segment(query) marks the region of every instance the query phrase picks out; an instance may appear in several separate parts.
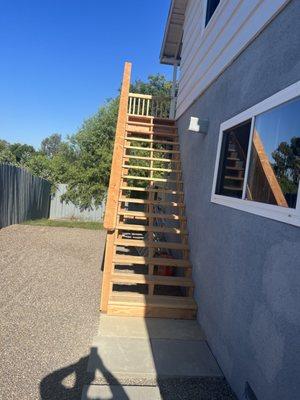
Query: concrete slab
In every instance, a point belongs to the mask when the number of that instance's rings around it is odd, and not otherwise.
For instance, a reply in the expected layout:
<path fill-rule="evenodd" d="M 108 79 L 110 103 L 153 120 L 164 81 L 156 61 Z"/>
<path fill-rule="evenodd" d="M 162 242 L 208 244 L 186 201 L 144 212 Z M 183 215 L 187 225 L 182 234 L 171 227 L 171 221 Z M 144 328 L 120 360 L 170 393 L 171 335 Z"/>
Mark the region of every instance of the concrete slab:
<path fill-rule="evenodd" d="M 223 376 L 205 341 L 201 340 L 196 341 L 190 340 L 158 339 L 124 338 L 126 337 L 102 337 L 94 342 L 88 364 L 88 372 L 94 376 L 96 380 L 103 377 L 108 382 L 113 382 L 125 377 L 146 378 L 153 379 L 157 377 L 214 377 Z"/>
<path fill-rule="evenodd" d="M 95 340 L 92 347 L 87 369 L 89 373 L 93 373 L 96 379 L 102 376 L 110 382 L 115 378 L 118 379 L 119 377 L 130 376 L 155 377 L 156 371 L 153 359 L 151 345 L 148 339 L 134 338 L 102 337 L 98 340 Z"/>
<path fill-rule="evenodd" d="M 102 314 L 100 318 L 99 336 L 114 337 L 143 338 L 174 339 L 181 340 L 204 340 L 205 337 L 201 329 L 196 321 L 148 318 L 149 319 L 134 317 L 109 316 Z"/>
<path fill-rule="evenodd" d="M 205 341 L 192 341 L 188 340 L 184 341 L 180 340 L 152 339 L 151 344 L 157 377 L 222 377 L 223 375 L 216 362 Z"/>
<path fill-rule="evenodd" d="M 105 385 L 92 385 L 84 387 L 81 400 L 94 400 L 105 399 L 128 400 L 144 400 L 148 399 L 155 400 L 162 400 L 158 387 L 140 386 L 135 386 Z"/>

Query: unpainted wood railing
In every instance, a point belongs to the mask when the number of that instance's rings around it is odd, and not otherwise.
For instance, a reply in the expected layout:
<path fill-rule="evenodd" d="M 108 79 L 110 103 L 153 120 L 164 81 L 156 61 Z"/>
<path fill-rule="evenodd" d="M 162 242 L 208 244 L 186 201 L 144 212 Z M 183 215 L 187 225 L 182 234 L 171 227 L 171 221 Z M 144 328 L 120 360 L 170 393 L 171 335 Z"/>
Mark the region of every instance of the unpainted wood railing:
<path fill-rule="evenodd" d="M 136 115 L 153 117 L 160 118 L 169 118 L 171 101 L 170 97 L 166 96 L 156 96 L 144 94 L 133 93 L 129 93 L 128 106 L 128 115 Z"/>

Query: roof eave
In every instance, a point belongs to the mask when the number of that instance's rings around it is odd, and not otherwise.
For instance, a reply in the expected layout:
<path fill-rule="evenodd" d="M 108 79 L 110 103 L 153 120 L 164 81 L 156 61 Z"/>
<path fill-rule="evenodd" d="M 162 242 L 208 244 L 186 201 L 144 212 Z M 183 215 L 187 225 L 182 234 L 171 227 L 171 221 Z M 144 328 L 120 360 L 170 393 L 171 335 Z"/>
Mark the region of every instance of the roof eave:
<path fill-rule="evenodd" d="M 168 16 L 162 45 L 160 53 L 160 62 L 163 64 L 173 65 L 176 64 L 180 64 L 180 57 L 181 43 L 183 31 L 183 27 L 185 12 L 188 0 L 171 0 L 171 2 Z M 171 37 L 172 41 L 169 41 Z"/>

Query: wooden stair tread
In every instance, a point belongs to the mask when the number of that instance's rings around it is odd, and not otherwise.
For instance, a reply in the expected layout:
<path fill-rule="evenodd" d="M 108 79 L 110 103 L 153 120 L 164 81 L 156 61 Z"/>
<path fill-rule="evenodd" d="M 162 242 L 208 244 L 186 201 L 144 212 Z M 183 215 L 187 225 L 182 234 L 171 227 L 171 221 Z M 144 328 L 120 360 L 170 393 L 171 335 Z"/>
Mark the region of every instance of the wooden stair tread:
<path fill-rule="evenodd" d="M 171 249 L 184 250 L 188 250 L 189 246 L 188 245 L 183 243 L 169 242 L 151 242 L 142 240 L 130 239 L 125 239 L 121 238 L 123 239 L 116 239 L 114 244 L 117 245 L 127 247 L 134 246 L 132 247 L 153 248 L 162 248 Z"/>
<path fill-rule="evenodd" d="M 157 162 L 175 163 L 180 163 L 180 160 L 175 160 L 168 158 L 157 158 L 153 157 L 139 156 L 131 155 L 127 155 L 123 158 L 134 159 L 143 160 Z"/>
<path fill-rule="evenodd" d="M 133 187 L 129 186 L 121 186 L 120 189 L 122 190 L 137 191 L 144 192 L 157 193 L 161 193 L 177 195 L 182 195 L 183 193 L 183 191 L 179 191 L 170 189 L 152 188 Z"/>
<path fill-rule="evenodd" d="M 127 121 L 127 125 L 131 126 L 133 125 L 138 126 L 149 127 L 153 128 L 153 127 L 157 128 L 170 129 L 175 131 L 173 132 L 177 132 L 177 128 L 176 126 L 161 124 L 143 122 L 135 121 Z"/>
<path fill-rule="evenodd" d="M 237 187 L 227 186 L 223 186 L 223 188 L 227 190 L 237 191 L 241 191 L 244 189 L 241 187 Z"/>
<path fill-rule="evenodd" d="M 113 273 L 111 280 L 114 283 L 132 283 L 151 284 L 162 285 L 175 286 L 194 287 L 194 284 L 191 278 L 187 277 L 180 277 L 153 275 L 147 275 L 127 273 Z"/>
<path fill-rule="evenodd" d="M 152 218 L 156 218 L 174 220 L 186 220 L 186 217 L 175 214 L 152 213 L 145 212 L 133 211 L 120 210 L 118 213 L 118 215 L 131 217 L 137 217 Z"/>
<path fill-rule="evenodd" d="M 146 199 L 128 198 L 124 197 L 120 197 L 119 200 L 119 202 L 123 202 L 141 204 L 145 204 L 160 205 L 178 207 L 184 207 L 184 203 L 180 202 L 164 201 L 154 201 Z"/>
<path fill-rule="evenodd" d="M 141 142 L 158 144 L 175 145 L 179 145 L 179 142 L 171 141 L 160 140 L 154 139 L 149 139 L 127 136 L 125 138 L 126 141 L 132 141 Z"/>
<path fill-rule="evenodd" d="M 129 294 L 125 292 L 123 294 L 119 293 L 117 294 L 114 292 L 110 298 L 109 303 L 112 304 L 120 304 L 128 306 L 141 306 L 145 307 L 150 306 L 162 307 L 173 308 L 187 308 L 195 310 L 197 309 L 197 305 L 195 301 L 191 297 L 163 296 L 156 295 L 154 296 L 134 294 Z"/>
<path fill-rule="evenodd" d="M 225 168 L 229 170 L 244 171 L 244 168 L 231 166 L 225 166 Z"/>
<path fill-rule="evenodd" d="M 177 138 L 178 140 L 178 136 L 177 133 L 156 131 L 153 130 L 143 131 L 138 127 L 140 126 L 134 126 L 133 124 L 132 128 L 128 127 L 127 127 L 126 131 L 127 135 L 130 134 L 137 134 L 151 136 L 166 137 Z M 132 129 L 135 128 L 137 129 Z"/>
<path fill-rule="evenodd" d="M 243 181 L 244 179 L 243 177 L 231 176 L 226 175 L 225 178 L 225 179 L 230 180 L 234 180 Z"/>
<path fill-rule="evenodd" d="M 171 180 L 167 178 L 146 177 L 144 177 L 136 176 L 132 175 L 122 174 L 122 178 L 125 179 L 141 180 L 157 182 L 164 182 L 173 183 L 182 184 L 182 181 L 178 180 Z"/>
<path fill-rule="evenodd" d="M 122 168 L 129 169 L 145 170 L 150 171 L 164 172 L 171 173 L 180 173 L 181 171 L 177 169 L 169 169 L 163 168 L 147 167 L 143 166 L 131 165 L 124 164 L 123 163 Z"/>
<path fill-rule="evenodd" d="M 174 154 L 179 154 L 180 152 L 179 150 L 157 149 L 149 148 L 137 146 L 133 146 L 125 145 L 124 148 L 126 149 L 130 149 L 146 151 L 156 152 L 160 152 Z"/>
<path fill-rule="evenodd" d="M 182 234 L 187 235 L 187 232 L 183 230 L 178 228 L 168 227 L 148 226 L 140 225 L 136 224 L 121 224 L 121 223 L 116 226 L 116 229 L 120 230 L 131 231 L 150 232 L 165 233 Z"/>
<path fill-rule="evenodd" d="M 190 268 L 191 266 L 188 260 L 182 259 L 165 258 L 161 258 L 157 257 L 157 258 L 139 256 L 135 256 L 115 254 L 113 258 L 113 262 L 116 264 L 125 265 L 131 264 L 144 265 L 148 265 L 148 264 L 161 266 L 184 267 Z"/>

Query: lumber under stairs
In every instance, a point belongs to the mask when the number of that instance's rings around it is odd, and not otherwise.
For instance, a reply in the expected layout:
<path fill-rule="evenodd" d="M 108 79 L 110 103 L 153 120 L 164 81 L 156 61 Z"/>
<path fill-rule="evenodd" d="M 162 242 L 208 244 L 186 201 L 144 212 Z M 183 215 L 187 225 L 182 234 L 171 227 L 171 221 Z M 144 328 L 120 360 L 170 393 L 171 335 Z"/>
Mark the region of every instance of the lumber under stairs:
<path fill-rule="evenodd" d="M 154 112 L 150 96 L 129 94 L 131 64 L 126 63 L 124 73 L 113 159 L 104 225 L 107 230 L 107 236 L 101 300 L 101 310 L 111 315 L 120 315 L 171 318 L 195 319 L 197 306 L 193 298 L 194 285 L 192 278 L 192 267 L 189 260 L 188 235 L 184 207 L 184 199 L 178 136 L 174 121 L 164 117 L 153 116 Z"/>

